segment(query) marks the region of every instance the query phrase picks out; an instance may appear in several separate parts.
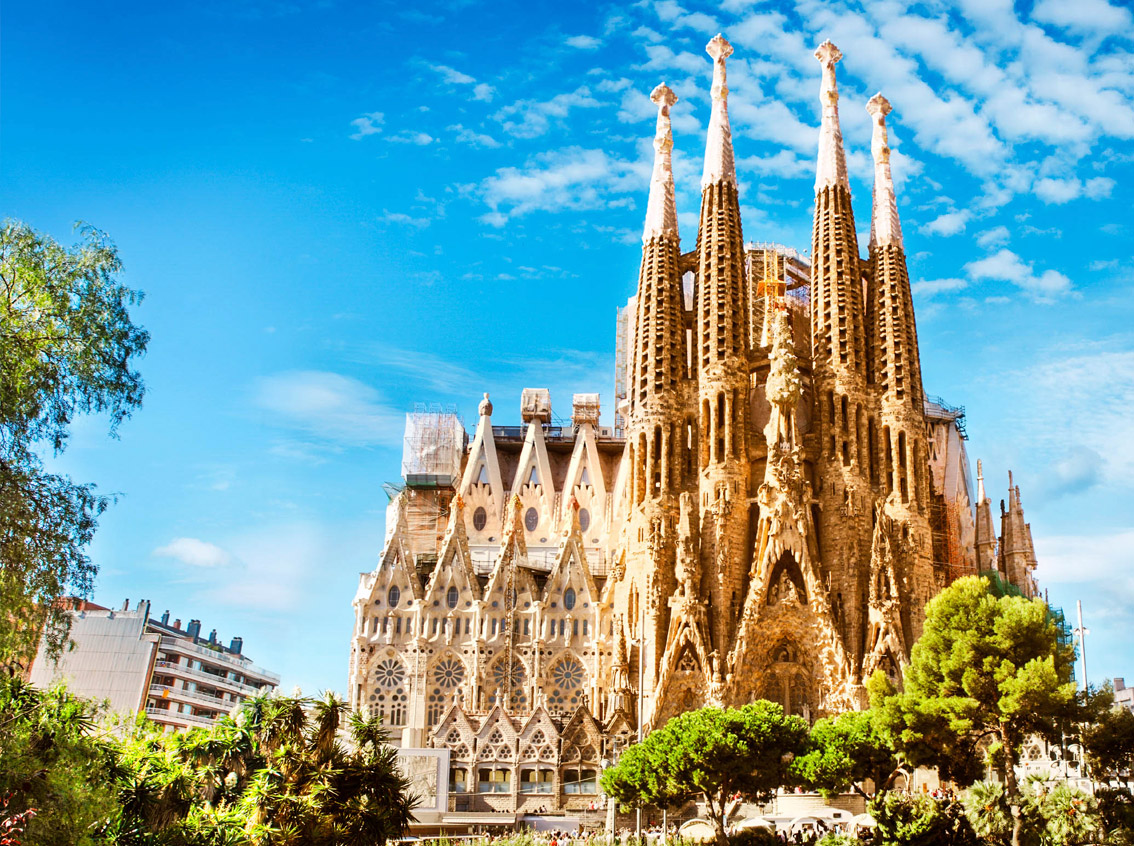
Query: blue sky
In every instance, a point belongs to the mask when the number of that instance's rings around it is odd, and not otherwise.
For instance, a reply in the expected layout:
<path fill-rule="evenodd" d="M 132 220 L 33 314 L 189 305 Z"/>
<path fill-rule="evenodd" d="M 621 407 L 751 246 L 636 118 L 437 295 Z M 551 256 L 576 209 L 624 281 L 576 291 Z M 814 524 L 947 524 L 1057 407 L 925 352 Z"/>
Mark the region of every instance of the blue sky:
<path fill-rule="evenodd" d="M 104 420 L 81 420 L 58 467 L 119 495 L 91 550 L 101 569 L 95 599 L 113 605 L 128 596 L 243 639 L 249 655 L 307 691 L 345 688 L 356 574 L 374 566 L 383 534 L 386 481 L 398 478 L 403 414 L 417 402 L 456 403 L 471 426 L 482 390 L 492 392 L 498 422 L 517 422 L 520 388 L 545 385 L 564 417 L 573 391 L 599 391 L 610 415 L 615 311 L 635 287 L 654 126 L 648 92 L 663 79 L 677 91 L 675 168 L 682 235 L 693 248 L 711 68 L 703 45 L 719 30 L 735 44 L 728 79 L 746 238 L 809 247 L 820 71 L 811 51 L 828 36 L 841 48 L 841 111 L 861 241 L 869 230 L 869 97 L 880 89 L 892 103 L 893 166 L 913 279 L 926 390 L 967 408 L 971 458 L 983 457 L 990 497 L 1003 498 L 1013 468 L 1040 555 L 1040 584 L 1070 613 L 1081 598 L 1088 618 L 1091 679 L 1134 673 L 1128 639 L 1134 616 L 1134 337 L 1133 333 L 1134 21 L 1129 10 L 1098 0 L 961 0 L 958 4 L 800 0 L 793 5 L 730 0 L 707 6 L 663 0 L 631 4 L 493 3 L 408 4 L 246 0 L 99 5 L 45 0 L 4 10 L 0 210 L 68 242 L 76 219 L 104 228 L 121 248 L 128 283 L 147 292 L 137 317 L 151 332 L 145 407 L 109 441 Z"/>

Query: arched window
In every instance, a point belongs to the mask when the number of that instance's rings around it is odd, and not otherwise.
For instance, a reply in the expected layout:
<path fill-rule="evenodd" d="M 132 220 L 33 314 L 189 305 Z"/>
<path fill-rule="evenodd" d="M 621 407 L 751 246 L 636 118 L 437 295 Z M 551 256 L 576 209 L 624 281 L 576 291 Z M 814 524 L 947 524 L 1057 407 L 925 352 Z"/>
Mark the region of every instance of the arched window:
<path fill-rule="evenodd" d="M 406 678 L 405 668 L 397 658 L 389 657 L 379 662 L 374 671 L 375 692 L 370 697 L 372 707 L 388 726 L 404 726 L 406 722 L 408 697 L 405 684 Z"/>
<path fill-rule="evenodd" d="M 538 528 L 539 522 L 539 512 L 533 507 L 529 507 L 526 512 L 524 518 L 525 528 L 530 532 L 534 532 Z"/>
<path fill-rule="evenodd" d="M 389 588 L 387 596 L 388 605 L 392 608 L 397 607 L 400 599 L 400 589 L 395 585 Z"/>
<path fill-rule="evenodd" d="M 450 586 L 447 592 L 446 601 L 448 608 L 453 609 L 457 607 L 459 596 L 458 589 L 454 586 Z"/>
<path fill-rule="evenodd" d="M 451 655 L 443 658 L 435 664 L 430 675 L 427 697 L 427 723 L 431 726 L 439 722 L 451 701 L 458 686 L 465 680 L 465 668 L 459 659 Z"/>
<path fill-rule="evenodd" d="M 564 593 L 563 602 L 564 608 L 569 611 L 575 607 L 576 601 L 576 593 L 574 589 L 569 586 Z"/>
<path fill-rule="evenodd" d="M 583 666 L 577 658 L 570 656 L 564 658 L 555 665 L 551 672 L 551 678 L 552 686 L 548 694 L 548 704 L 554 710 L 571 711 L 583 702 L 586 674 Z"/>
<path fill-rule="evenodd" d="M 486 511 L 483 507 L 479 507 L 474 511 L 473 518 L 473 526 L 476 531 L 481 531 L 485 528 L 487 521 L 487 515 Z"/>
<path fill-rule="evenodd" d="M 590 514 L 586 508 L 580 508 L 578 513 L 580 526 L 581 531 L 585 532 L 588 530 L 590 523 Z"/>

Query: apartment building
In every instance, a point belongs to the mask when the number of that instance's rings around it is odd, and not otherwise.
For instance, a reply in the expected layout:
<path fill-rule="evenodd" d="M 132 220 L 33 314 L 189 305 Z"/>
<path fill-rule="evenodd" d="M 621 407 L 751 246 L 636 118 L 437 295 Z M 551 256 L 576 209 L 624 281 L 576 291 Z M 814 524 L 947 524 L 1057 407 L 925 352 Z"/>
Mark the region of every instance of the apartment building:
<path fill-rule="evenodd" d="M 234 636 L 227 646 L 218 640 L 216 628 L 203 638 L 201 620 L 191 619 L 183 629 L 180 618 L 171 622 L 168 610 L 158 618 L 151 617 L 149 600 L 140 600 L 132 610 L 128 599 L 117 611 L 85 600 L 71 600 L 73 649 L 62 654 L 57 662 L 52 662 L 41 649 L 32 668 L 30 682 L 43 687 L 63 678 L 74 692 L 87 697 L 108 700 L 111 711 L 122 713 L 145 712 L 148 717 L 169 731 L 209 725 L 248 698 L 273 689 L 279 684 L 279 675 L 253 663 L 243 652 L 243 639 Z"/>

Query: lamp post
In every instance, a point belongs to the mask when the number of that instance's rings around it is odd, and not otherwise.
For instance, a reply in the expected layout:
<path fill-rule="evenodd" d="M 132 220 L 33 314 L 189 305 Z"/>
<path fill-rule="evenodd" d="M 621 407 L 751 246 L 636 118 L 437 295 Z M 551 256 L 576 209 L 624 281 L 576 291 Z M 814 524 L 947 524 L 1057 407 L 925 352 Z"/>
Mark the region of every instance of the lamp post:
<path fill-rule="evenodd" d="M 1083 626 L 1083 617 L 1081 600 L 1077 600 L 1078 627 L 1072 630 L 1079 643 L 1083 680 L 1083 692 L 1088 693 L 1088 686 L 1086 656 L 1085 638 L 1091 631 Z"/>

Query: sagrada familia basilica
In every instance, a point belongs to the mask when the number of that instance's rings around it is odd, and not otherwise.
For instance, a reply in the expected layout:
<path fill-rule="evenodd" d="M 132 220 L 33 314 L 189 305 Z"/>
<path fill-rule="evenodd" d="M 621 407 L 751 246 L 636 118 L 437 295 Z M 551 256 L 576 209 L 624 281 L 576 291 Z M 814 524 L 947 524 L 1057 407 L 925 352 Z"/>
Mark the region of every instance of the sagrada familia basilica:
<path fill-rule="evenodd" d="M 708 43 L 713 75 L 698 231 L 693 249 L 682 249 L 675 206 L 670 110 L 678 98 L 664 83 L 652 91 L 658 121 L 637 293 L 620 317 L 617 426 L 601 427 L 598 394 L 575 394 L 570 421 L 555 422 L 547 390 L 523 391 L 520 426 L 496 426 L 487 393 L 471 441 L 455 414 L 428 411 L 408 416 L 403 486 L 392 491 L 385 546 L 376 570 L 360 577 L 349 668 L 352 706 L 382 715 L 399 746 L 448 750 L 448 811 L 519 811 L 593 807 L 601 764 L 645 731 L 688 709 L 769 699 L 809 719 L 866 705 L 864 682 L 878 670 L 897 680 L 922 627 L 925 603 L 957 576 L 991 570 L 1033 596 L 1035 555 L 1016 488 L 1001 505 L 999 538 L 980 474 L 972 497 L 962 411 L 924 393 L 910 284 L 890 164 L 886 119 L 892 106 L 879 94 L 864 104 L 873 121 L 874 190 L 868 255 L 860 255 L 839 121 L 836 65 L 842 54 L 828 41 L 818 47 L 821 110 L 811 253 L 807 258 L 783 246 L 744 242 L 729 118 L 726 62 L 733 49 L 719 34 Z"/>

